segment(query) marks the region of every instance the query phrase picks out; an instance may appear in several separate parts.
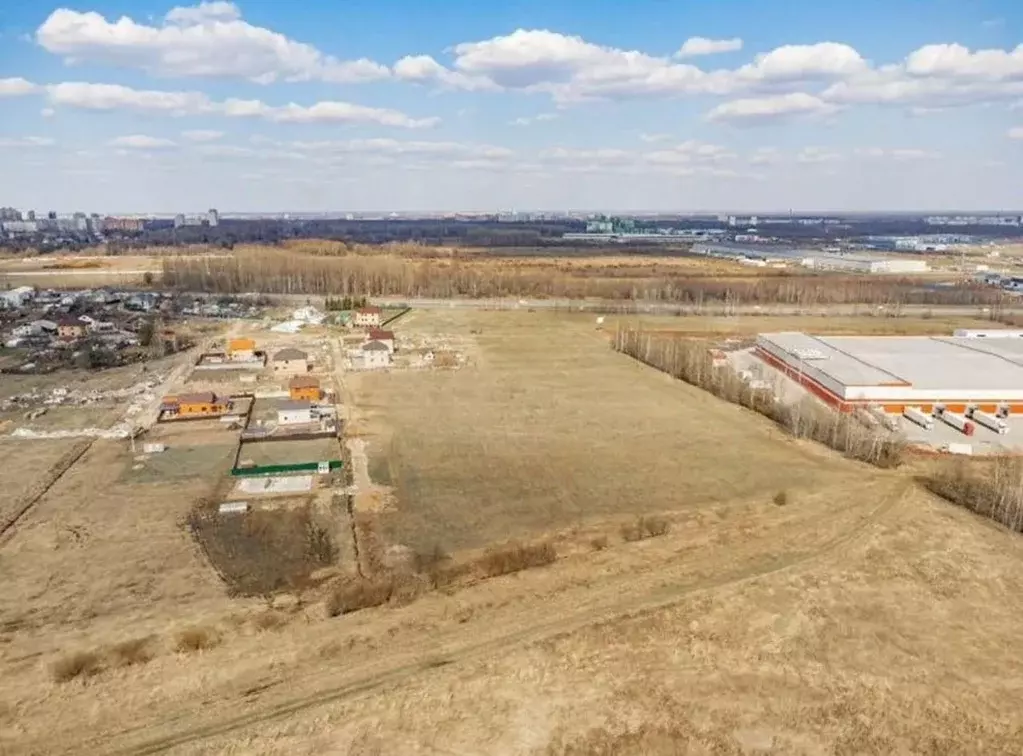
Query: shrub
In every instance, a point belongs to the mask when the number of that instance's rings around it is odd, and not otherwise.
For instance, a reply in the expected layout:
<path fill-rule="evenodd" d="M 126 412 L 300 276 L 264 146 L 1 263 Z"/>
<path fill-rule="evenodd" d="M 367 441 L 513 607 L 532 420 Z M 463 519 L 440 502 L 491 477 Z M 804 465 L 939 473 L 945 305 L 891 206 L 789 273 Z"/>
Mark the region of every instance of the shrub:
<path fill-rule="evenodd" d="M 557 560 L 557 553 L 555 547 L 549 541 L 534 545 L 516 544 L 490 549 L 476 562 L 486 577 L 493 577 L 518 572 L 530 568 L 548 565 Z"/>
<path fill-rule="evenodd" d="M 608 546 L 608 537 L 603 534 L 592 538 L 590 542 L 591 547 L 596 551 L 600 551 L 606 549 Z"/>
<path fill-rule="evenodd" d="M 774 504 L 780 507 L 786 506 L 789 502 L 788 495 L 787 491 L 783 490 L 775 494 L 772 500 Z"/>
<path fill-rule="evenodd" d="M 174 648 L 181 653 L 187 653 L 208 650 L 216 646 L 219 642 L 219 638 L 215 632 L 207 628 L 194 626 L 178 631 Z"/>
<path fill-rule="evenodd" d="M 152 637 L 145 637 L 125 641 L 114 645 L 110 650 L 109 654 L 115 666 L 122 667 L 145 664 L 153 658 L 153 652 L 151 646 Z"/>
<path fill-rule="evenodd" d="M 55 661 L 51 667 L 51 673 L 54 680 L 59 683 L 68 682 L 79 677 L 84 678 L 92 677 L 102 671 L 101 659 L 97 653 L 90 651 L 79 651 L 67 655 Z"/>
<path fill-rule="evenodd" d="M 670 522 L 665 518 L 658 516 L 651 516 L 647 517 L 641 516 L 635 522 L 623 524 L 621 528 L 621 535 L 625 541 L 632 542 L 665 535 L 670 531 Z"/>
<path fill-rule="evenodd" d="M 328 596 L 325 608 L 328 617 L 334 617 L 363 609 L 381 606 L 389 601 L 395 589 L 394 579 L 389 577 L 381 579 L 362 579 L 346 582 L 336 587 Z"/>
<path fill-rule="evenodd" d="M 279 612 L 271 610 L 267 610 L 253 617 L 252 624 L 260 631 L 267 631 L 279 629 L 287 624 L 287 617 Z"/>

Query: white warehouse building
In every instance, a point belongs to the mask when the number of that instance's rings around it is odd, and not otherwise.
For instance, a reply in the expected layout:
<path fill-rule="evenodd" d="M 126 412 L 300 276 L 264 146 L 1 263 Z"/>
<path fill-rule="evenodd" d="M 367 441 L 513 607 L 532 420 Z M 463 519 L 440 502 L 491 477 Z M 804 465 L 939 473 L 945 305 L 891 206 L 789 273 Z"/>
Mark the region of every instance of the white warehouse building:
<path fill-rule="evenodd" d="M 878 258 L 823 254 L 804 258 L 802 262 L 802 266 L 820 270 L 848 271 L 857 273 L 906 274 L 927 272 L 929 267 L 926 261 L 921 260 L 898 258 Z"/>

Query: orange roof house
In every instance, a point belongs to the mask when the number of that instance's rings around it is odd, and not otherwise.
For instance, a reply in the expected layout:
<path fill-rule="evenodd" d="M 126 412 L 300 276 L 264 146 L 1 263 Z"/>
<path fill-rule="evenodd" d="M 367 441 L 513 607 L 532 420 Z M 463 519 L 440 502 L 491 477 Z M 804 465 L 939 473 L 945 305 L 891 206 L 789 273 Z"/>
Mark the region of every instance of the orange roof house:
<path fill-rule="evenodd" d="M 237 353 L 253 353 L 256 347 L 254 339 L 248 338 L 236 338 L 229 341 L 227 351 L 230 356 Z"/>
<path fill-rule="evenodd" d="M 231 408 L 231 403 L 229 399 L 217 396 L 213 391 L 189 393 L 174 396 L 165 396 L 161 404 L 160 410 L 179 417 L 201 417 L 205 416 L 214 417 L 228 412 Z"/>
<path fill-rule="evenodd" d="M 312 376 L 306 375 L 299 375 L 291 378 L 289 382 L 289 391 L 290 399 L 298 401 L 304 400 L 312 402 L 320 401 L 321 395 L 320 383 L 318 379 Z"/>

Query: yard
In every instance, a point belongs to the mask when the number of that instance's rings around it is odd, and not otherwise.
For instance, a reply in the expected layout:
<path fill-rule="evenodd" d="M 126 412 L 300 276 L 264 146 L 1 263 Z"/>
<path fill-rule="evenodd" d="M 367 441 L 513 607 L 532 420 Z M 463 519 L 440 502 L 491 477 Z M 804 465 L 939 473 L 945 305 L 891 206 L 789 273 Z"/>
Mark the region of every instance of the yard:
<path fill-rule="evenodd" d="M 340 458 L 340 448 L 337 439 L 332 436 L 323 438 L 280 441 L 245 442 L 242 446 L 239 461 L 251 461 L 257 466 L 294 464 L 334 460 Z"/>

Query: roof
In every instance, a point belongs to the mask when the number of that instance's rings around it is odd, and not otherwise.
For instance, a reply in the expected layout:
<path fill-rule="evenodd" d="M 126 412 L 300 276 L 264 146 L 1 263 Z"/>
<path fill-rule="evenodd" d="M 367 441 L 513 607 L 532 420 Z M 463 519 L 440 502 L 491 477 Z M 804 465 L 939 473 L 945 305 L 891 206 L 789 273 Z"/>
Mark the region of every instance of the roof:
<path fill-rule="evenodd" d="M 286 348 L 277 352 L 273 357 L 273 361 L 307 360 L 309 355 L 305 352 L 294 348 Z"/>
<path fill-rule="evenodd" d="M 386 345 L 379 341 L 370 341 L 362 346 L 362 351 L 390 351 Z"/>
<path fill-rule="evenodd" d="M 61 318 L 58 325 L 61 327 L 72 327 L 85 328 L 86 324 L 77 318 L 69 317 L 65 318 Z"/>
<path fill-rule="evenodd" d="M 376 314 L 378 315 L 382 313 L 381 308 L 376 306 L 368 306 L 363 308 L 359 308 L 356 312 L 360 314 Z"/>
<path fill-rule="evenodd" d="M 296 376 L 290 379 L 289 384 L 289 388 L 319 388 L 320 382 L 318 378 L 312 376 L 304 375 L 302 376 Z"/>
<path fill-rule="evenodd" d="M 278 403 L 277 408 L 278 412 L 300 410 L 307 410 L 311 409 L 311 403 L 307 400 L 285 400 Z"/>
<path fill-rule="evenodd" d="M 846 386 L 867 386 L 909 384 L 916 389 L 942 391 L 956 389 L 966 391 L 1009 390 L 1023 385 L 1023 338 L 970 338 L 915 336 L 812 336 L 800 333 L 762 334 L 761 339 L 779 347 L 793 357 L 790 364 L 802 363 L 805 369 L 813 368 Z"/>
<path fill-rule="evenodd" d="M 195 392 L 178 395 L 176 398 L 178 404 L 212 404 L 217 402 L 217 398 L 214 392 L 208 391 L 206 392 Z"/>
<path fill-rule="evenodd" d="M 381 329 L 371 329 L 368 335 L 371 340 L 394 340 L 394 334 L 392 331 Z"/>
<path fill-rule="evenodd" d="M 237 338 L 229 340 L 229 349 L 236 350 L 250 350 L 255 348 L 255 341 L 250 338 Z"/>

